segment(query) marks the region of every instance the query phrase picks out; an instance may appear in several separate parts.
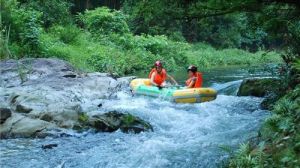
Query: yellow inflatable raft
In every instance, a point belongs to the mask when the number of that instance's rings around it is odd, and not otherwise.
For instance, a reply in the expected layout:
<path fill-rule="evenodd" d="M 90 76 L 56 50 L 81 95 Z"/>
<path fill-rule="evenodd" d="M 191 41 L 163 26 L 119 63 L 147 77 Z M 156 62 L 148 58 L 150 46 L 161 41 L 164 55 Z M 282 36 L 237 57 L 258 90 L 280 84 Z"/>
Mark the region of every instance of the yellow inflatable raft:
<path fill-rule="evenodd" d="M 211 88 L 195 88 L 189 89 L 181 87 L 182 88 L 175 87 L 171 87 L 160 89 L 157 87 L 151 86 L 150 79 L 146 79 L 138 78 L 140 79 L 135 79 L 131 81 L 130 86 L 134 94 L 139 95 L 144 95 L 154 97 L 161 97 L 161 98 L 173 101 L 177 103 L 198 103 L 210 101 L 216 99 L 217 94 L 216 90 L 215 90 Z"/>

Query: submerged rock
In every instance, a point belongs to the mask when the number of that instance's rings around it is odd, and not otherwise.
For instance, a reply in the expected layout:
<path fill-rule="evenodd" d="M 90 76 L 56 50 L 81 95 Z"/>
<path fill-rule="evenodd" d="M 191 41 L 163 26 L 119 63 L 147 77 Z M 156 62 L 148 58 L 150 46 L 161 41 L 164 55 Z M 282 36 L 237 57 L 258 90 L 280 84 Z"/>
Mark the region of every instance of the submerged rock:
<path fill-rule="evenodd" d="M 45 144 L 47 145 L 42 145 L 42 149 L 46 150 L 47 149 L 51 149 L 58 146 L 58 144 Z"/>
<path fill-rule="evenodd" d="M 20 104 L 19 104 L 17 105 L 16 106 L 16 112 L 23 113 L 28 113 L 32 111 L 32 109 L 24 106 Z"/>
<path fill-rule="evenodd" d="M 103 114 L 95 115 L 89 120 L 89 124 L 98 131 L 105 132 L 113 132 L 119 129 L 123 132 L 128 133 L 130 132 L 139 133 L 143 131 L 152 131 L 153 129 L 151 125 L 138 117 L 128 114 L 121 113 L 114 111 L 106 113 Z"/>
<path fill-rule="evenodd" d="M 8 120 L 9 116 L 10 118 L 12 113 L 10 109 L 6 108 L 0 108 L 0 124 L 4 123 L 6 120 L 7 118 Z"/>
<path fill-rule="evenodd" d="M 49 59 L 40 58 L 36 59 L 8 60 L 0 62 L 0 103 L 6 108 L 11 109 L 11 114 L 7 111 L 1 114 L 1 122 L 0 133 L 1 137 L 34 137 L 45 130 L 53 128 L 64 128 L 71 129 L 81 125 L 79 119 L 83 111 L 92 111 L 98 109 L 99 100 L 112 98 L 115 93 L 123 88 L 125 84 L 129 83 L 130 78 L 122 78 L 114 79 L 109 74 L 96 72 L 92 73 L 87 73 L 79 71 L 74 68 L 67 62 L 57 59 Z"/>
<path fill-rule="evenodd" d="M 239 96 L 250 96 L 263 97 L 273 93 L 277 93 L 281 87 L 281 82 L 279 79 L 275 78 L 253 78 L 251 79 L 247 79 L 243 80 L 242 84 L 241 84 L 237 94 Z"/>

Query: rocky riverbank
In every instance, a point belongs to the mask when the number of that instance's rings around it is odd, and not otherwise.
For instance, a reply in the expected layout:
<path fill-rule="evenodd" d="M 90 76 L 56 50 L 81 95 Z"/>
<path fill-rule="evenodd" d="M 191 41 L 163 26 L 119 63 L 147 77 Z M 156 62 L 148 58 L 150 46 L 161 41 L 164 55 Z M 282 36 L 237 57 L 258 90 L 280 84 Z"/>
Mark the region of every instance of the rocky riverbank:
<path fill-rule="evenodd" d="M 114 115 L 114 117 L 99 117 L 99 115 L 105 115 L 103 111 L 99 114 L 103 100 L 114 98 L 116 92 L 127 86 L 133 77 L 116 78 L 106 73 L 85 73 L 77 70 L 65 61 L 54 59 L 33 59 L 11 60 L 0 62 L 0 113 L 1 119 L 0 132 L 1 138 L 26 137 L 42 137 L 47 135 L 54 130 L 95 128 L 100 131 L 106 131 L 105 127 L 110 127 L 112 123 L 120 123 L 114 126 L 114 130 L 120 128 L 124 128 L 124 132 L 132 131 L 137 133 L 138 132 L 152 129 L 151 125 L 139 118 L 130 115 L 129 120 L 128 119 L 129 114 L 122 114 L 117 112 L 109 113 Z M 95 127 L 95 123 L 99 123 L 101 119 L 102 124 L 99 128 L 99 124 Z M 124 122 L 127 116 L 127 122 Z M 124 123 L 126 124 L 126 130 L 125 128 Z"/>
<path fill-rule="evenodd" d="M 261 104 L 261 108 L 263 109 L 270 110 L 273 108 L 274 102 L 278 101 L 285 93 L 286 92 L 285 87 L 285 83 L 284 85 L 283 81 L 278 78 L 250 78 L 248 79 L 244 79 L 239 88 L 238 91 L 237 95 L 240 96 L 247 96 L 264 97 L 264 99 L 262 103 Z"/>

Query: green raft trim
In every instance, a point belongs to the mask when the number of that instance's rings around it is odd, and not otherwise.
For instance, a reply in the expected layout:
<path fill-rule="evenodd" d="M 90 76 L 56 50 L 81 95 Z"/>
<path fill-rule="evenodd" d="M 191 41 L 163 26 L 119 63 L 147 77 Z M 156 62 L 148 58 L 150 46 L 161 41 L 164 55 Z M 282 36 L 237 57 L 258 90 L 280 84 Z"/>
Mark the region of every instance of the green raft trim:
<path fill-rule="evenodd" d="M 173 94 L 176 89 L 170 88 L 164 88 L 160 89 L 156 87 L 151 86 L 147 86 L 141 85 L 142 86 L 138 86 L 136 90 L 135 89 L 134 93 L 140 95 L 144 95 L 154 97 L 161 97 L 167 99 L 171 99 L 173 96 Z"/>

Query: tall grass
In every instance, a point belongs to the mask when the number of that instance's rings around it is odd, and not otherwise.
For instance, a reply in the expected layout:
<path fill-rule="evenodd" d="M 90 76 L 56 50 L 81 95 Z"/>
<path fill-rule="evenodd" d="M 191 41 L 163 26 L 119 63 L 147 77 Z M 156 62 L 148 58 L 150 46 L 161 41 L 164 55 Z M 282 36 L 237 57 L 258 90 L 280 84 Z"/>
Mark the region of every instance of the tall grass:
<path fill-rule="evenodd" d="M 95 36 L 87 31 L 71 25 L 66 27 L 56 26 L 49 29 L 49 31 L 42 33 L 40 37 L 40 48 L 44 57 L 56 57 L 68 61 L 76 67 L 83 70 L 88 71 L 116 72 L 121 75 L 133 73 L 137 71 L 147 71 L 152 67 L 154 60 L 162 60 L 166 68 L 170 71 L 175 71 L 191 64 L 207 68 L 217 66 L 244 65 L 254 65 L 272 62 L 280 62 L 281 59 L 278 53 L 272 52 L 266 53 L 262 51 L 254 53 L 250 53 L 246 51 L 238 49 L 228 49 L 218 50 L 206 44 L 201 43 L 195 44 L 190 44 L 182 42 L 175 42 L 164 36 L 148 36 L 144 35 L 138 36 L 130 34 L 126 34 L 120 35 L 116 34 L 112 34 L 108 36 Z"/>
<path fill-rule="evenodd" d="M 278 53 L 274 52 L 275 51 L 266 53 L 265 51 L 259 51 L 255 53 L 251 53 L 244 50 L 238 49 L 224 49 L 218 50 L 214 48 L 209 45 L 201 43 L 197 43 L 199 44 L 192 45 L 191 50 L 188 50 L 186 53 L 188 60 L 189 63 L 204 67 L 224 66 L 237 65 L 256 65 L 275 62 L 273 63 L 278 63 L 282 61 Z"/>

